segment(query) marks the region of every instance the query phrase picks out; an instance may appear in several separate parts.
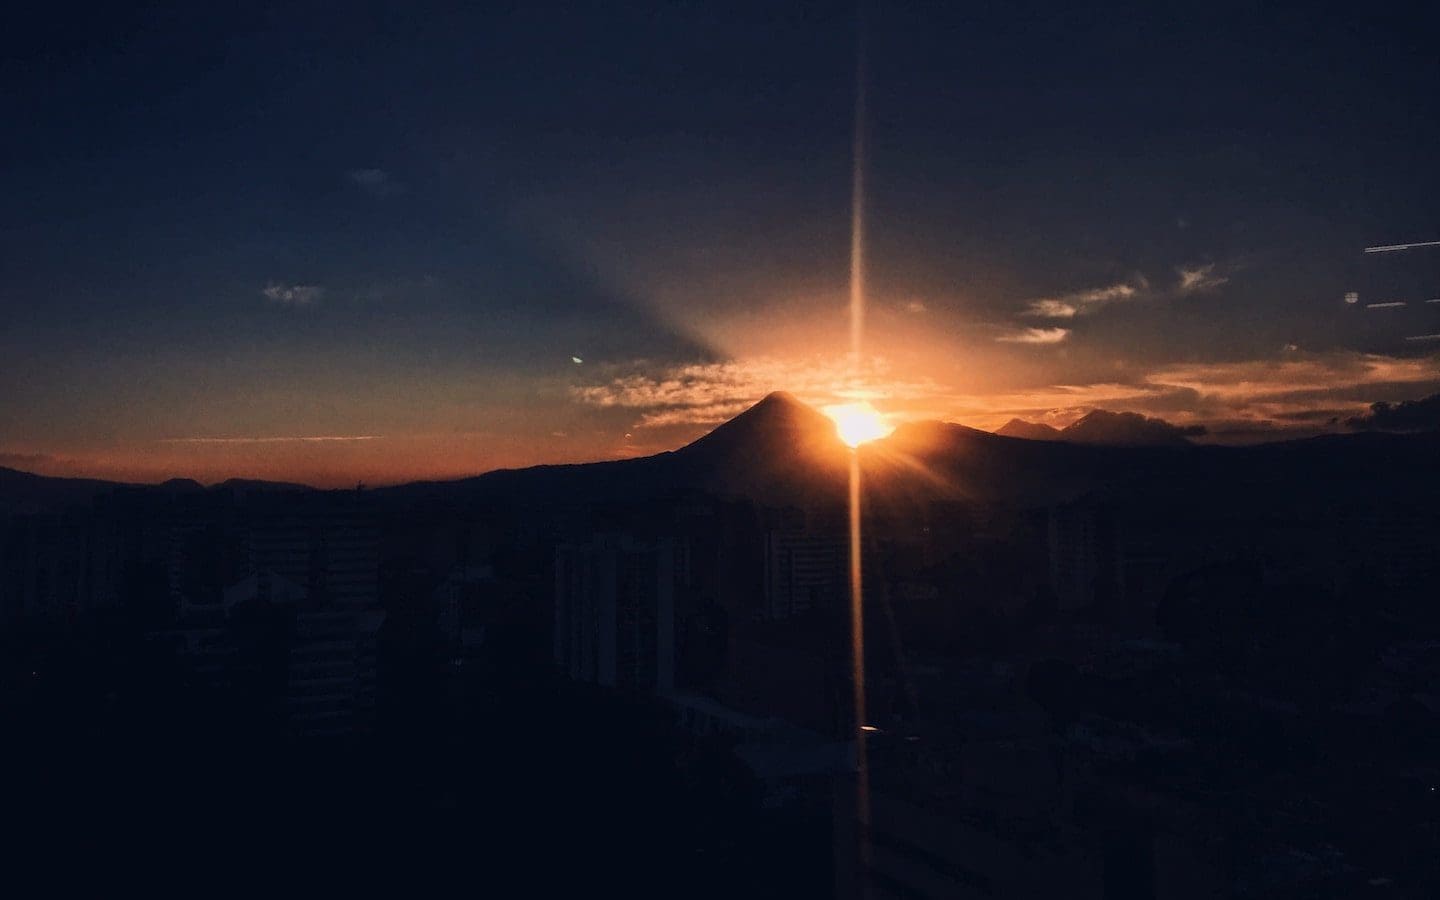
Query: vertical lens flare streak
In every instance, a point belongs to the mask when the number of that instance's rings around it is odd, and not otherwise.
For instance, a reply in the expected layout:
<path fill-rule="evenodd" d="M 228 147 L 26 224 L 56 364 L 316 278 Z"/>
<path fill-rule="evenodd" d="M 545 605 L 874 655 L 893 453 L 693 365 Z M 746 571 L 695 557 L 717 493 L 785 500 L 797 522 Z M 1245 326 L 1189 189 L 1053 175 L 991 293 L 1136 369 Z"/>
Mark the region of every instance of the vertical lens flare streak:
<path fill-rule="evenodd" d="M 856 758 L 856 814 L 859 842 L 859 862 L 862 874 L 869 863 L 870 794 L 868 772 L 865 654 L 863 603 L 861 475 L 858 451 L 852 450 L 850 454 L 849 479 L 849 568 L 850 590 L 852 672 Z"/>
<path fill-rule="evenodd" d="M 870 795 L 868 763 L 862 557 L 862 491 L 858 444 L 877 435 L 862 435 L 850 434 L 849 487 L 849 567 L 851 611 L 854 720 L 852 732 L 856 750 L 857 886 L 862 897 L 869 893 L 865 888 L 870 861 Z M 855 92 L 852 159 L 852 221 L 850 271 L 850 365 L 858 371 L 865 321 L 865 278 L 864 255 L 865 229 L 864 200 L 866 156 L 866 65 L 864 0 L 857 2 Z"/>
<path fill-rule="evenodd" d="M 863 32 L 864 25 L 862 9 L 858 29 L 852 155 L 852 223 L 850 269 L 850 335 L 852 359 L 857 362 L 861 350 L 865 316 L 864 275 L 864 259 L 865 217 L 864 203 L 866 156 L 866 57 Z"/>

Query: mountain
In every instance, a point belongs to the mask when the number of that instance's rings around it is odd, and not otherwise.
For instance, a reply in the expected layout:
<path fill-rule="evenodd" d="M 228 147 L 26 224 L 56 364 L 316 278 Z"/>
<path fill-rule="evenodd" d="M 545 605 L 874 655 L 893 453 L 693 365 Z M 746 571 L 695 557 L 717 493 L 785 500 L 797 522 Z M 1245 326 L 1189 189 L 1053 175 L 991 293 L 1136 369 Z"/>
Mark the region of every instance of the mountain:
<path fill-rule="evenodd" d="M 139 484 L 92 479 L 45 476 L 0 466 L 0 515 L 46 513 L 90 505 L 97 496 L 116 493 L 162 495 L 173 497 L 198 495 L 217 490 L 232 490 L 247 493 L 312 490 L 304 485 L 236 479 L 207 487 L 191 479 L 173 478 L 159 484 Z"/>
<path fill-rule="evenodd" d="M 172 478 L 158 485 L 160 489 L 169 491 L 173 493 L 180 493 L 191 494 L 203 492 L 205 488 L 201 483 L 187 478 Z"/>
<path fill-rule="evenodd" d="M 1244 447 L 1192 446 L 1177 426 L 1136 415 L 1095 412 L 1059 433 L 1059 440 L 1039 440 L 996 434 L 950 423 L 903 423 L 890 437 L 862 445 L 856 453 L 868 502 L 902 516 L 936 497 L 1040 506 L 1098 492 L 1121 501 L 1129 498 L 1189 515 L 1202 506 L 1249 506 L 1259 503 L 1428 502 L 1440 492 L 1432 461 L 1440 456 L 1440 434 L 1391 434 L 1368 432 Z M 544 514 L 555 510 L 646 503 L 693 494 L 744 497 L 768 506 L 842 503 L 847 493 L 851 452 L 840 443 L 832 420 L 786 393 L 776 393 L 687 446 L 645 458 L 495 471 L 461 480 L 413 483 L 367 491 L 381 503 L 401 505 L 483 506 Z M 193 482 L 176 481 L 162 486 L 137 486 L 82 479 L 56 479 L 0 468 L 0 513 L 61 508 L 88 503 L 98 493 L 124 490 L 193 495 L 198 489 Z M 301 486 L 236 480 L 203 490 L 303 490 Z"/>
<path fill-rule="evenodd" d="M 831 419 L 785 392 L 773 392 L 735 418 L 681 449 L 635 459 L 502 470 L 453 481 L 423 482 L 377 489 L 377 494 L 403 501 L 488 502 L 531 506 L 642 501 L 661 496 L 700 491 L 729 496 L 747 496 L 775 504 L 839 501 L 844 495 L 848 456 Z"/>
<path fill-rule="evenodd" d="M 873 495 L 920 501 L 935 497 L 983 501 L 1004 501 L 1041 504 L 1081 494 L 1128 468 L 1117 458 L 1127 454 L 1119 448 L 1083 447 L 1056 441 L 1039 441 L 1008 437 L 952 423 L 924 422 L 903 424 L 888 439 L 862 446 L 865 475 Z"/>
<path fill-rule="evenodd" d="M 1183 446 L 1188 444 L 1188 436 L 1204 434 L 1204 427 L 1188 428 L 1177 426 L 1162 419 L 1147 417 L 1138 413 L 1095 410 L 1060 431 L 1061 440 L 1077 443 L 1124 446 Z"/>
<path fill-rule="evenodd" d="M 1406 432 L 1433 431 L 1440 430 L 1440 394 L 1434 394 L 1423 398 L 1392 403 L 1382 401 L 1371 404 L 1369 412 L 1364 415 L 1347 418 L 1344 423 L 1352 429 Z"/>
<path fill-rule="evenodd" d="M 1031 440 L 1058 440 L 1060 436 L 1060 431 L 1052 426 L 1041 423 L 1034 423 L 1016 418 L 1012 419 L 993 433 L 997 435 Z"/>
<path fill-rule="evenodd" d="M 833 420 L 785 392 L 774 392 L 740 415 L 674 453 L 679 465 L 692 474 L 698 486 L 724 493 L 752 495 L 775 492 L 781 495 L 798 491 L 805 494 L 828 493 L 831 483 L 846 476 L 849 458 L 847 448 L 841 443 Z"/>
<path fill-rule="evenodd" d="M 748 454 L 759 451 L 775 456 L 807 455 L 828 444 L 841 447 L 834 422 L 827 416 L 784 391 L 776 391 L 769 394 L 750 408 L 677 452 L 715 457 L 730 457 L 738 452 Z"/>
<path fill-rule="evenodd" d="M 61 478 L 44 476 L 8 468 L 0 467 L 0 514 L 15 514 L 40 512 L 87 504 L 98 493 L 121 486 L 116 483 L 93 479 Z"/>
<path fill-rule="evenodd" d="M 302 484 L 286 482 L 276 482 L 252 479 L 232 478 L 211 486 L 208 490 L 229 490 L 241 493 L 282 493 L 315 490 L 311 487 Z"/>
<path fill-rule="evenodd" d="M 1012 419 L 994 433 L 998 435 L 1040 441 L 1062 441 L 1072 443 L 1111 446 L 1184 446 L 1190 444 L 1189 437 L 1205 434 L 1205 429 L 1200 426 L 1181 427 L 1164 420 L 1130 412 L 1113 412 L 1105 410 L 1094 410 L 1062 429 L 1018 419 Z"/>

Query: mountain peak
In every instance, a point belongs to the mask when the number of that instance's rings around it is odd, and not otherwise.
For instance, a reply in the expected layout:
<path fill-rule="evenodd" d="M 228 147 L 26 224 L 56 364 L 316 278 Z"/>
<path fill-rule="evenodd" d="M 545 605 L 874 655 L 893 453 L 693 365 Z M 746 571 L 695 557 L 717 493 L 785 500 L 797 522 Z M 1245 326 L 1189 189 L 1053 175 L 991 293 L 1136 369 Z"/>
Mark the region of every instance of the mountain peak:
<path fill-rule="evenodd" d="M 1061 431 L 1062 439 L 1078 443 L 1126 446 L 1185 446 L 1189 444 L 1188 437 L 1205 433 L 1203 428 L 1178 426 L 1162 419 L 1149 417 L 1133 412 L 1113 412 L 1105 410 L 1094 410 Z"/>
<path fill-rule="evenodd" d="M 1037 440 L 1056 440 L 1060 438 L 1060 431 L 1052 426 L 1041 423 L 1034 423 L 1017 418 L 1013 418 L 994 433 L 1001 436 Z"/>
<path fill-rule="evenodd" d="M 776 391 L 768 394 L 757 403 L 691 445 L 696 446 L 738 442 L 749 443 L 759 440 L 769 443 L 790 444 L 802 443 L 815 438 L 821 438 L 829 442 L 837 441 L 834 421 L 786 391 Z"/>
<path fill-rule="evenodd" d="M 822 491 L 839 482 L 849 456 L 837 433 L 836 424 L 827 416 L 785 392 L 773 392 L 742 413 L 676 453 L 680 459 L 713 473 L 716 486 L 727 492 L 769 495 L 794 489 L 795 484 Z"/>
<path fill-rule="evenodd" d="M 1205 434 L 1204 426 L 1196 425 L 1183 426 L 1131 412 L 1112 412 L 1108 409 L 1093 409 L 1063 428 L 1057 429 L 1039 422 L 1029 422 L 1023 419 L 1013 419 L 996 429 L 995 433 L 1003 438 L 1023 438 L 1029 441 L 1063 441 L 1069 444 L 1093 444 L 1105 446 L 1187 446 L 1191 437 Z"/>
<path fill-rule="evenodd" d="M 1063 429 L 1015 418 L 996 430 L 995 434 L 1006 437 L 1110 446 L 1187 446 L 1189 437 L 1205 434 L 1205 428 L 1198 426 L 1178 426 L 1159 418 L 1148 417 L 1134 412 L 1117 412 L 1096 408 Z"/>
<path fill-rule="evenodd" d="M 769 393 L 747 411 L 749 413 L 764 409 L 776 409 L 809 410 L 813 412 L 813 408 L 804 403 L 787 391 L 777 390 Z"/>

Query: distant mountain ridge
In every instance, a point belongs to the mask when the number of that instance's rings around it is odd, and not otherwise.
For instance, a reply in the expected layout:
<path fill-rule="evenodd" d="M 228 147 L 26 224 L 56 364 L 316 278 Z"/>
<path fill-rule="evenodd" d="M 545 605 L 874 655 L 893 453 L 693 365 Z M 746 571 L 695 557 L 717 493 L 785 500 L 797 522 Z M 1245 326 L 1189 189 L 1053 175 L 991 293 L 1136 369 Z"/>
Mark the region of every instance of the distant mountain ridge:
<path fill-rule="evenodd" d="M 1018 421 L 994 434 L 949 422 L 902 423 L 891 436 L 861 446 L 856 452 L 868 494 L 878 506 L 945 498 L 1027 504 L 1053 503 L 1092 492 L 1161 494 L 1198 479 L 1214 485 L 1214 492 L 1314 492 L 1318 487 L 1365 497 L 1380 489 L 1413 492 L 1409 484 L 1430 485 L 1434 459 L 1440 458 L 1440 434 L 1359 433 L 1240 447 L 1191 445 L 1185 437 L 1195 432 L 1136 414 L 1096 411 L 1061 431 Z M 694 494 L 743 497 L 768 506 L 844 503 L 851 457 L 828 416 L 779 391 L 690 444 L 676 450 L 633 459 L 495 471 L 457 480 L 412 483 L 368 490 L 380 503 L 483 505 L 538 509 L 645 502 Z M 148 486 L 48 477 L 0 468 L 0 513 L 50 511 L 89 503 L 99 493 L 143 490 L 179 498 L 227 488 L 247 492 L 312 490 L 303 486 L 236 479 L 206 488 L 184 479 Z"/>
<path fill-rule="evenodd" d="M 1017 418 L 1013 418 L 993 433 L 1001 436 L 1032 440 L 1060 440 L 1061 430 L 1052 426 L 1041 423 L 1035 423 Z"/>
<path fill-rule="evenodd" d="M 97 494 L 127 486 L 119 483 L 93 479 L 51 477 L 0 466 L 0 513 L 9 514 L 47 511 L 87 503 Z"/>
<path fill-rule="evenodd" d="M 0 466 L 0 515 L 52 512 L 67 508 L 87 505 L 97 496 L 118 491 L 146 492 L 176 496 L 198 495 L 217 490 L 234 490 L 252 493 L 314 490 L 305 485 L 234 478 L 208 487 L 189 478 L 173 478 L 158 484 L 145 484 L 94 479 L 47 476 Z"/>
<path fill-rule="evenodd" d="M 1206 434 L 1204 426 L 1178 426 L 1159 418 L 1148 417 L 1138 413 L 1094 410 L 1064 428 L 1058 429 L 1042 423 L 1035 423 L 1016 418 L 995 431 L 996 435 L 1032 440 L 1058 441 L 1107 446 L 1184 446 L 1190 443 L 1189 438 Z"/>

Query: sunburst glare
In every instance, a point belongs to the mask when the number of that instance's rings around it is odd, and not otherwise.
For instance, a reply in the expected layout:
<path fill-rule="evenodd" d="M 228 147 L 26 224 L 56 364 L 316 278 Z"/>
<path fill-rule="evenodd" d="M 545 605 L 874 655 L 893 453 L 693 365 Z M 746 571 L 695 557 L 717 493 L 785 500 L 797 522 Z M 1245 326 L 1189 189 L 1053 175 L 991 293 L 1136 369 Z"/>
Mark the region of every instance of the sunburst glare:
<path fill-rule="evenodd" d="M 894 430 L 894 426 L 889 423 L 884 416 L 869 403 L 861 402 L 828 406 L 823 410 L 836 424 L 839 437 L 847 446 L 854 448 L 863 443 L 889 436 Z"/>

